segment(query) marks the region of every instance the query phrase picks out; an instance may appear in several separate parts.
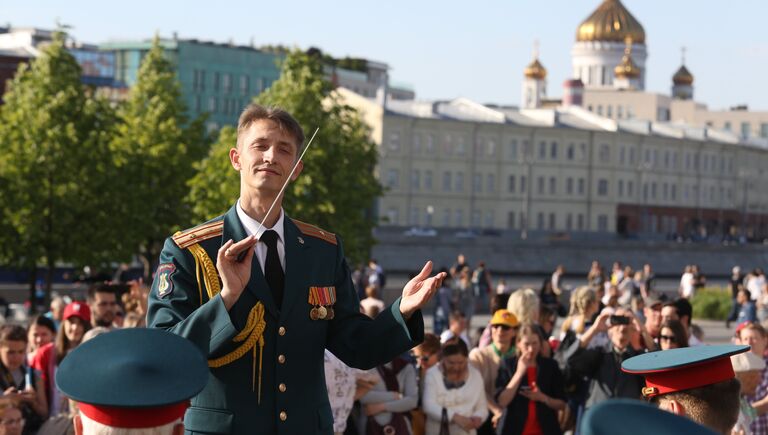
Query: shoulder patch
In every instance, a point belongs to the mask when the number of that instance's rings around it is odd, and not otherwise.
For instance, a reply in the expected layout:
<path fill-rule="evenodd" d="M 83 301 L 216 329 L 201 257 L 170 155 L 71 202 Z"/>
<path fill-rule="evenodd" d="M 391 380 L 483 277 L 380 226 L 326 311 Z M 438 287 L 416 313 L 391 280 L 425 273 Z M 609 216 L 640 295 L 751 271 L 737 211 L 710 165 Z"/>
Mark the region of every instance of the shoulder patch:
<path fill-rule="evenodd" d="M 155 277 L 155 282 L 157 282 L 157 292 L 159 297 L 164 297 L 170 294 L 173 290 L 173 285 L 172 276 L 176 269 L 174 263 L 165 263 L 158 266 Z"/>
<path fill-rule="evenodd" d="M 295 224 L 304 235 L 320 239 L 337 246 L 337 240 L 335 234 L 324 230 L 316 226 L 292 219 Z"/>
<path fill-rule="evenodd" d="M 174 241 L 182 250 L 194 244 L 214 237 L 219 236 L 223 233 L 223 229 L 224 221 L 222 220 L 206 223 L 190 229 L 178 232 L 172 237 Z"/>

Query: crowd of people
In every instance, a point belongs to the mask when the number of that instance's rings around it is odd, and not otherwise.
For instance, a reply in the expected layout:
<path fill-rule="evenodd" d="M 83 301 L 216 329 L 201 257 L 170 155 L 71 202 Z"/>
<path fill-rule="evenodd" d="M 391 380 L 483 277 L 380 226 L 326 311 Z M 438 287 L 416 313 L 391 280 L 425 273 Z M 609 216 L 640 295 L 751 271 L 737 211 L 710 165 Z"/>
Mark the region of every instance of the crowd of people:
<path fill-rule="evenodd" d="M 585 412 L 611 399 L 643 399 L 644 377 L 621 370 L 623 361 L 646 353 L 705 345 L 702 330 L 693 324 L 694 314 L 690 300 L 707 282 L 697 265 L 686 266 L 675 298 L 655 288 L 656 276 L 649 263 L 636 270 L 617 261 L 607 273 L 597 261 L 592 263 L 584 285 L 571 288 L 565 285 L 565 269 L 560 265 L 539 289 L 521 288 L 512 291 L 503 279 L 495 283 L 482 261 L 473 269 L 462 254 L 448 271 L 451 277 L 436 294 L 433 329 L 419 346 L 389 364 L 369 371 L 351 370 L 345 377 L 338 376 L 340 362 L 327 355 L 326 378 L 335 420 L 334 429 L 337 434 L 557 434 L 575 431 Z M 710 419 L 720 433 L 768 433 L 768 373 L 764 361 L 768 335 L 756 316 L 750 319 L 740 314 L 748 304 L 734 298 L 737 327 L 732 342 L 751 346 L 751 351 L 743 363 L 733 362 L 737 379 L 741 381 L 739 419 L 736 423 L 716 413 Z M 751 298 L 748 286 L 765 293 L 765 282 L 759 270 L 740 277 L 738 290 Z M 472 315 L 485 302 L 493 314 L 487 325 L 472 325 Z"/>
<path fill-rule="evenodd" d="M 334 433 L 369 435 L 558 434 L 575 430 L 586 411 L 612 398 L 643 399 L 644 377 L 622 371 L 622 362 L 640 354 L 705 344 L 695 327 L 690 299 L 706 280 L 697 267 L 689 265 L 683 273 L 677 298 L 669 298 L 654 288 L 655 274 L 648 263 L 636 271 L 616 261 L 608 274 L 597 261 L 592 263 L 584 285 L 571 288 L 565 285 L 565 269 L 560 265 L 538 290 L 527 288 L 513 290 L 501 279 L 495 283 L 483 261 L 472 268 L 461 254 L 434 299 L 433 329 L 419 346 L 387 363 L 368 371 L 349 368 L 328 350 L 325 355 L 325 377 L 334 420 Z M 0 403 L 0 434 L 67 433 L 77 409 L 55 385 L 57 368 L 74 349 L 94 336 L 117 328 L 142 327 L 146 315 L 147 287 L 138 280 L 127 286 L 100 284 L 91 286 L 84 301 L 53 298 L 48 313 L 31 318 L 27 327 L 7 324 L 0 327 L 0 386 L 4 394 Z M 765 275 L 758 269 L 745 275 L 735 267 L 731 281 L 734 303 L 729 322 L 737 322 L 733 343 L 751 345 L 750 355 L 733 364 L 740 385 L 739 418 L 733 433 L 768 433 L 768 374 L 766 354 L 768 335 L 763 325 L 768 307 L 762 304 L 766 289 Z M 352 273 L 361 295 L 360 311 L 374 318 L 386 307 L 380 296 L 386 280 L 383 270 L 374 260 Z M 487 306 L 492 314 L 489 323 L 471 328 L 474 313 Z"/>

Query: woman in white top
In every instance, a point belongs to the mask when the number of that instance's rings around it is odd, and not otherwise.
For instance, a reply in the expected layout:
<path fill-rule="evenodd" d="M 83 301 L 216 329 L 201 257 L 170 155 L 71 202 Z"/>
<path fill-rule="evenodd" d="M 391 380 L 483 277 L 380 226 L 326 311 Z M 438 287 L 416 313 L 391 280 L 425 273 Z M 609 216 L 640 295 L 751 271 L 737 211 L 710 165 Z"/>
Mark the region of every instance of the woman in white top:
<path fill-rule="evenodd" d="M 426 435 L 438 435 L 441 431 L 441 425 L 448 426 L 450 435 L 475 435 L 478 429 L 487 418 L 488 412 L 482 376 L 476 369 L 468 364 L 468 349 L 463 341 L 459 341 L 443 346 L 440 364 L 433 367 L 427 371 L 422 401 L 423 409 L 427 416 L 426 429 Z"/>

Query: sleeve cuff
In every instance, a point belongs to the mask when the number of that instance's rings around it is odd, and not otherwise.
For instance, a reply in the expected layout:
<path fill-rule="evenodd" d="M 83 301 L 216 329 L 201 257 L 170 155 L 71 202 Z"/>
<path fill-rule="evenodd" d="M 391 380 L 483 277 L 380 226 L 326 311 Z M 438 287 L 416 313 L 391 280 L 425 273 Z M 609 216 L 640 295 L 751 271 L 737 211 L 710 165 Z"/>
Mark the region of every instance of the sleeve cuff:
<path fill-rule="evenodd" d="M 402 327 L 408 338 L 414 344 L 423 342 L 424 337 L 424 324 L 421 310 L 417 310 L 408 320 L 405 319 L 400 311 L 400 307 L 401 297 L 400 297 L 394 301 L 390 307 L 390 310 L 395 321 Z"/>

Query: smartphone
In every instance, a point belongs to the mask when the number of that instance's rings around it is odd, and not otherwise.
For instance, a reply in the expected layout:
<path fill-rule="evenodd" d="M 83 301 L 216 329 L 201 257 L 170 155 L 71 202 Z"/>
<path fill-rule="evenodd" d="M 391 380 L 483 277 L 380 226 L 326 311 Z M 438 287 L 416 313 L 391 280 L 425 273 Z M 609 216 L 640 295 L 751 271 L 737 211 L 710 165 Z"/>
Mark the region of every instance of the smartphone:
<path fill-rule="evenodd" d="M 612 325 L 628 325 L 630 322 L 630 318 L 625 316 L 611 315 L 609 321 L 611 326 Z"/>

